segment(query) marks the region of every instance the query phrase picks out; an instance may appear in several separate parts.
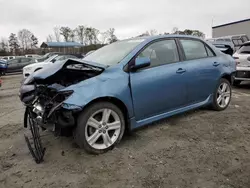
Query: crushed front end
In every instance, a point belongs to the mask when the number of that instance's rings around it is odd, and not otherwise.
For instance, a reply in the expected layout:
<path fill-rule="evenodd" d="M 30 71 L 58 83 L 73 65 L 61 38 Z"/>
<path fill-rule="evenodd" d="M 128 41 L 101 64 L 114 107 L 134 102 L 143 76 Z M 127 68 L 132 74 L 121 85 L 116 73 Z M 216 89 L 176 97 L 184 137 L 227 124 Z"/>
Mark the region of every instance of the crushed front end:
<path fill-rule="evenodd" d="M 24 116 L 24 127 L 29 128 L 31 132 L 30 138 L 26 135 L 24 136 L 31 154 L 37 163 L 42 163 L 45 150 L 41 141 L 40 131 L 45 130 L 53 131 L 55 135 L 71 135 L 73 129 L 76 125 L 76 118 L 78 114 L 82 109 L 82 107 L 74 105 L 74 108 L 70 107 L 70 104 L 64 103 L 70 96 L 74 94 L 74 90 L 67 90 L 67 87 L 95 76 L 99 75 L 104 70 L 97 67 L 92 67 L 74 60 L 68 60 L 62 64 L 55 66 L 51 66 L 49 70 L 44 70 L 29 76 L 23 83 L 20 89 L 19 97 L 26 107 L 26 110 Z M 52 74 L 48 74 L 49 71 Z"/>

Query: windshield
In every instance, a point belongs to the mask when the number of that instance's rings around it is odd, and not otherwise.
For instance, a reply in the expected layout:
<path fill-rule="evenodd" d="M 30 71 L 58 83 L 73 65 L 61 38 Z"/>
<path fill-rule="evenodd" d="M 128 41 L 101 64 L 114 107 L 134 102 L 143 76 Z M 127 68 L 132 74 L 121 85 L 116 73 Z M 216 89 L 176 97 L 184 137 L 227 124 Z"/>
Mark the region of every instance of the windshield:
<path fill-rule="evenodd" d="M 145 40 L 143 39 L 130 39 L 132 40 L 119 41 L 103 47 L 95 51 L 84 58 L 84 60 L 93 62 L 109 66 L 117 64 L 124 58 L 139 44 Z"/>
<path fill-rule="evenodd" d="M 249 45 L 245 45 L 240 48 L 238 52 L 239 53 L 250 54 L 250 43 Z"/>

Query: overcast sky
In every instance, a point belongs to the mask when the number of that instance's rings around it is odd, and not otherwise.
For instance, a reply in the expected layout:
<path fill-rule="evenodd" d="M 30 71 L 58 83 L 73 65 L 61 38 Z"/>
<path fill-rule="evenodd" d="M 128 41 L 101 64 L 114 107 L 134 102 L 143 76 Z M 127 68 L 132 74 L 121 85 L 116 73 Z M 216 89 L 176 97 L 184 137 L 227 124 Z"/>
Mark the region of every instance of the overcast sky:
<path fill-rule="evenodd" d="M 119 39 L 127 38 L 138 35 L 147 30 L 154 29 L 160 32 L 171 32 L 172 28 L 177 26 L 180 30 L 188 28 L 200 30 L 205 33 L 207 37 L 211 37 L 211 27 L 213 18 L 213 25 L 216 25 L 248 18 L 250 18 L 250 0 L 191 0 L 69 0 L 0 0 L 1 13 L 0 26 L 0 37 L 8 37 L 11 32 L 16 33 L 21 29 L 26 28 L 33 32 L 38 38 L 40 42 L 44 41 L 47 35 L 52 34 L 54 26 L 68 26 L 73 28 L 79 25 L 85 25 L 94 27 L 102 31 L 112 27 L 116 28 L 116 34 Z"/>

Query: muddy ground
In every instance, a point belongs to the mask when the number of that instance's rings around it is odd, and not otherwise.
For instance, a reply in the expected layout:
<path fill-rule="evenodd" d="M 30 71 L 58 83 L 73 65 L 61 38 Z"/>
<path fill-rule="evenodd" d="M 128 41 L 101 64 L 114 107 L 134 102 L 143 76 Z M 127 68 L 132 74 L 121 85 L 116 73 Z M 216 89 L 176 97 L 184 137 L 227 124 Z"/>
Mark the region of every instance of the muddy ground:
<path fill-rule="evenodd" d="M 246 84 L 237 89 L 233 88 L 233 96 L 231 104 L 228 109 L 222 112 L 215 112 L 204 109 L 191 112 L 164 120 L 137 131 L 130 135 L 125 136 L 121 143 L 113 151 L 97 156 L 90 155 L 75 146 L 72 139 L 63 137 L 56 138 L 50 134 L 42 138 L 46 149 L 45 161 L 41 164 L 36 164 L 29 153 L 23 137 L 22 120 L 24 109 L 18 98 L 18 90 L 20 83 L 21 75 L 4 76 L 4 83 L 0 91 L 0 187 L 14 188 L 19 187 L 31 188 L 48 187 L 64 187 L 97 188 L 101 187 L 116 188 L 152 188 L 156 187 L 177 188 L 227 188 L 250 187 L 250 84 Z"/>

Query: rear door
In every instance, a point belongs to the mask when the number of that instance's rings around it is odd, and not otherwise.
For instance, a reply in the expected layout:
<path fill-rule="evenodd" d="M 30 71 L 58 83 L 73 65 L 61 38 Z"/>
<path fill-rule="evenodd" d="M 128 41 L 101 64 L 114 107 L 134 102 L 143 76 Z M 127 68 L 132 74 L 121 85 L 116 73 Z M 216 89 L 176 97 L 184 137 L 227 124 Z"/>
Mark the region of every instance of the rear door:
<path fill-rule="evenodd" d="M 177 48 L 176 41 L 173 39 L 167 39 L 154 42 L 144 49 L 137 57 L 149 57 L 151 61 L 150 67 L 140 69 L 135 72 L 131 72 L 130 75 L 131 89 L 135 113 L 136 120 L 141 120 L 169 111 L 180 108 L 181 106 L 185 106 L 186 101 L 187 97 L 186 88 L 186 71 L 185 64 L 181 62 Z"/>
<path fill-rule="evenodd" d="M 15 72 L 20 70 L 19 65 L 20 67 L 20 59 L 19 58 L 17 59 L 13 59 L 8 61 L 7 64 L 8 65 L 7 72 Z"/>
<path fill-rule="evenodd" d="M 189 104 L 192 104 L 204 101 L 212 94 L 218 82 L 220 75 L 221 62 L 219 62 L 219 58 L 217 58 L 211 48 L 202 41 L 198 39 L 192 39 L 184 38 L 179 40 L 183 50 L 185 57 L 185 63 L 187 67 L 187 73 L 188 77 L 187 81 L 188 87 L 188 98 Z"/>
<path fill-rule="evenodd" d="M 32 58 L 21 58 L 20 65 L 20 69 L 21 69 L 26 66 L 32 63 L 33 62 L 35 61 L 32 61 Z"/>

